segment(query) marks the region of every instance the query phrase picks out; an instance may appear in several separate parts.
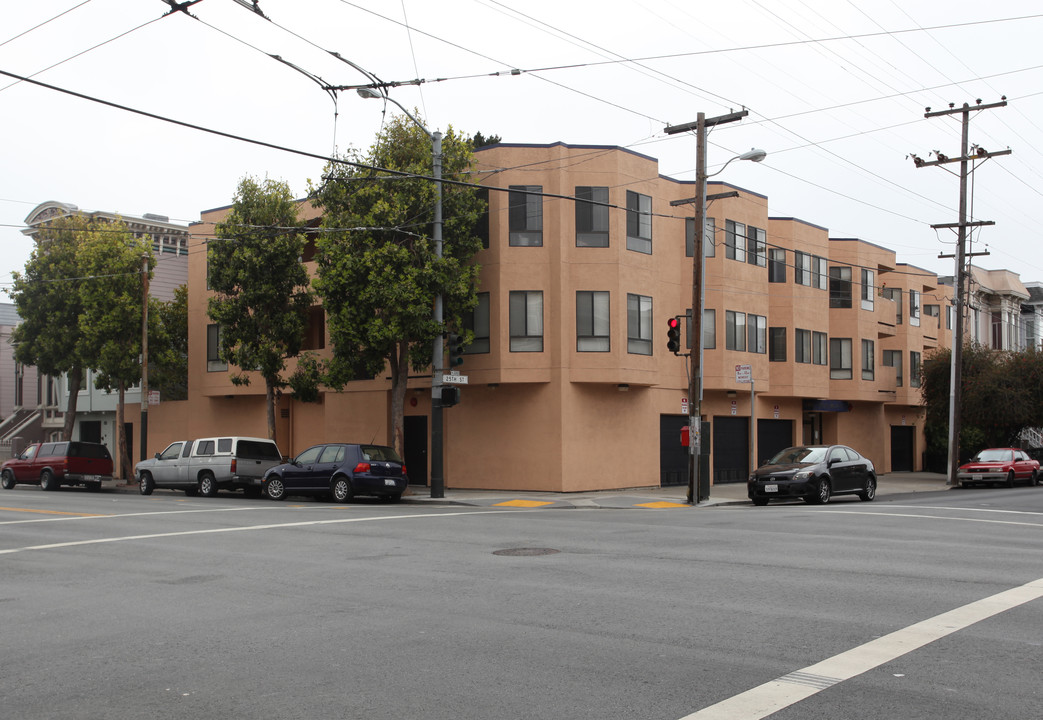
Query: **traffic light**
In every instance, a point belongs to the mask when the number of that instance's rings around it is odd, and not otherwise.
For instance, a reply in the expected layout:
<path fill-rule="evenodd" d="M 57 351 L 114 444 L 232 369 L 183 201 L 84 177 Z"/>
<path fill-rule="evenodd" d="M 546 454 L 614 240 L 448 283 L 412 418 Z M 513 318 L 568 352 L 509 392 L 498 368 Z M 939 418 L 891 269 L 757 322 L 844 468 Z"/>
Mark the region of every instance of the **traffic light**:
<path fill-rule="evenodd" d="M 464 340 L 463 335 L 455 333 L 448 333 L 448 349 L 449 357 L 448 364 L 449 368 L 454 368 L 463 364 L 464 360 L 463 356 L 464 350 Z"/>
<path fill-rule="evenodd" d="M 461 392 L 459 387 L 453 386 L 443 386 L 441 389 L 441 407 L 452 407 L 460 402 Z"/>
<path fill-rule="evenodd" d="M 668 331 L 667 335 L 668 339 L 668 350 L 676 354 L 680 354 L 680 322 L 679 317 L 675 316 L 668 319 Z"/>

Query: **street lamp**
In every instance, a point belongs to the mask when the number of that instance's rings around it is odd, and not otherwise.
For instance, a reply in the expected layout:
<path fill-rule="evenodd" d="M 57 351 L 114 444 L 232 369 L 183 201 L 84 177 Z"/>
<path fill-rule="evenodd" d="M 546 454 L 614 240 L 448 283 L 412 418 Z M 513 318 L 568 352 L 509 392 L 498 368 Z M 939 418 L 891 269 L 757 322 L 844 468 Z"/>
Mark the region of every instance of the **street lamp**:
<path fill-rule="evenodd" d="M 432 396 L 431 466 L 430 497 L 435 498 L 444 498 L 443 455 L 443 409 L 441 403 L 443 348 L 443 336 L 439 332 L 433 340 L 432 357 Z M 432 140 L 433 169 L 432 175 L 435 182 L 436 196 L 433 230 L 436 257 L 441 259 L 443 252 L 442 231 L 443 227 L 442 184 L 442 135 L 440 131 L 431 132 L 411 113 L 402 104 L 390 97 L 384 92 L 374 87 L 361 87 L 356 90 L 360 97 L 367 99 L 380 99 L 391 102 L 400 108 L 407 117 Z M 441 327 L 443 320 L 443 299 L 441 293 L 437 293 L 434 299 L 433 319 L 436 326 Z"/>
<path fill-rule="evenodd" d="M 695 122 L 664 128 L 666 135 L 697 130 L 696 197 L 684 200 L 672 201 L 671 205 L 695 203 L 695 223 L 693 244 L 692 316 L 691 329 L 692 350 L 690 355 L 689 392 L 689 478 L 687 500 L 689 504 L 697 504 L 700 499 L 699 480 L 699 457 L 701 453 L 701 405 L 703 390 L 703 349 L 702 322 L 704 299 L 704 275 L 703 248 L 706 212 L 706 190 L 707 178 L 720 173 L 734 160 L 762 161 L 768 155 L 764 150 L 754 149 L 730 159 L 715 173 L 708 175 L 706 171 L 706 128 L 720 124 L 739 120 L 748 115 L 748 110 L 707 119 L 701 111 Z"/>

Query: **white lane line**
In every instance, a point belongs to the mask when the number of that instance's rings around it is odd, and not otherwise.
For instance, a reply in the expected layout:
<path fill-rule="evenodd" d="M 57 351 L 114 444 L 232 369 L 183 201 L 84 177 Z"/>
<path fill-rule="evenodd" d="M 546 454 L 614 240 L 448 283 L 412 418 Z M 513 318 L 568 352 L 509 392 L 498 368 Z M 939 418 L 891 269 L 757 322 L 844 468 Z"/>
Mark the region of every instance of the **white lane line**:
<path fill-rule="evenodd" d="M 997 520 L 978 518 L 954 517 L 906 513 L 895 513 L 864 511 L 826 510 L 817 510 L 823 513 L 848 514 L 924 519 L 944 521 L 1012 525 L 1033 527 L 1043 529 L 1043 518 L 1038 522 L 1023 522 L 1008 520 Z"/>
<path fill-rule="evenodd" d="M 980 508 L 953 506 L 927 506 L 919 505 L 913 506 L 893 505 L 889 503 L 881 503 L 884 508 L 895 509 L 936 510 L 967 512 L 972 512 L 1022 515 L 1043 516 L 1041 512 L 1009 510 L 990 508 Z M 840 509 L 836 508 L 831 510 Z"/>
<path fill-rule="evenodd" d="M 228 512 L 250 510 L 261 510 L 266 508 L 260 507 L 229 507 L 225 508 L 217 508 L 165 511 L 102 514 L 85 516 L 68 516 L 6 521 L 0 521 L 0 526 L 7 525 L 46 522 L 82 520 L 105 518 L 111 519 L 116 518 L 178 514 Z"/>
<path fill-rule="evenodd" d="M 1028 583 L 971 603 L 904 628 L 800 670 L 785 675 L 686 716 L 680 720 L 759 720 L 816 694 L 836 684 L 854 677 L 976 623 L 1018 606 L 1043 597 L 1043 578 Z"/>
<path fill-rule="evenodd" d="M 0 555 L 9 555 L 24 552 L 138 540 L 173 537 L 275 529 L 371 521 L 440 518 L 482 514 L 499 514 L 525 512 L 517 510 L 482 510 L 480 511 L 461 511 L 442 513 L 354 518 L 343 518 L 235 527 L 228 527 L 126 536 L 120 536 L 23 547 L 0 550 Z"/>

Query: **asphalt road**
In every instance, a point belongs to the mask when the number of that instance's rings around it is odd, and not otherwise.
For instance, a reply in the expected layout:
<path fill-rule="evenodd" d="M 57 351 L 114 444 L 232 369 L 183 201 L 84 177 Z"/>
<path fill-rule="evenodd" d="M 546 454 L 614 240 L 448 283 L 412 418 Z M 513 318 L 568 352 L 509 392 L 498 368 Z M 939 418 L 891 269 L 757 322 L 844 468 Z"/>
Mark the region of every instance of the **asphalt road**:
<path fill-rule="evenodd" d="M 1043 707 L 1043 488 L 961 490 L 890 497 L 870 504 L 843 498 L 821 508 L 797 504 L 662 509 L 519 509 L 249 500 L 231 495 L 210 500 L 157 491 L 152 497 L 71 490 L 50 493 L 22 486 L 0 494 L 0 716 L 14 718 L 429 718 L 433 719 L 596 718 L 701 719 L 1038 718 Z"/>

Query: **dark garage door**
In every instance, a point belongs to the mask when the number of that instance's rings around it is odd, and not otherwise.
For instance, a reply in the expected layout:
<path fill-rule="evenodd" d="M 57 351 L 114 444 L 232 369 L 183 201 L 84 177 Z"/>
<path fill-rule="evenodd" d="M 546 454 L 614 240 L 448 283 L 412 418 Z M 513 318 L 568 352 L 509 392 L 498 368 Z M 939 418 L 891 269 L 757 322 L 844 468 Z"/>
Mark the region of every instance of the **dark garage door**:
<path fill-rule="evenodd" d="M 740 482 L 746 482 L 749 474 L 749 430 L 748 417 L 714 416 L 713 439 L 713 484 Z"/>
<path fill-rule="evenodd" d="M 681 429 L 688 426 L 689 420 L 688 415 L 660 415 L 660 478 L 661 486 L 667 486 L 688 485 L 688 448 L 681 446 Z"/>
<path fill-rule="evenodd" d="M 793 420 L 759 419 L 757 426 L 757 461 L 758 465 L 762 464 L 778 452 L 793 445 Z"/>

